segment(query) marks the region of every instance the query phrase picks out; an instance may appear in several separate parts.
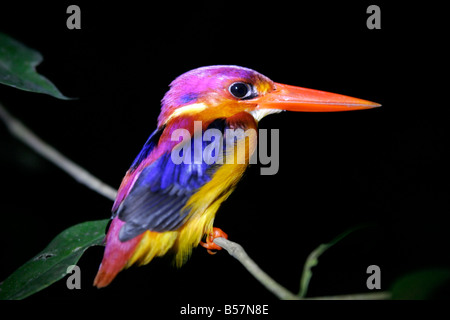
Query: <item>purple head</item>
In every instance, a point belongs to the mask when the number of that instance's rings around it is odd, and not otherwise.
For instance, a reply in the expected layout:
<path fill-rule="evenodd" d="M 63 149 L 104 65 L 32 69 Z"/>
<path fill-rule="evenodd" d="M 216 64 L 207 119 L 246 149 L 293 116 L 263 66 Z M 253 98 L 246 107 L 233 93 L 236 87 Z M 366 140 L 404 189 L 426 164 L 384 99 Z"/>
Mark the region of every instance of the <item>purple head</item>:
<path fill-rule="evenodd" d="M 161 113 L 158 119 L 159 124 L 165 123 L 175 110 L 181 107 L 201 103 L 209 107 L 214 107 L 229 102 L 246 99 L 251 99 L 255 97 L 263 91 L 273 88 L 273 82 L 268 78 L 254 70 L 238 66 L 220 65 L 202 67 L 186 72 L 175 79 L 170 85 L 170 90 L 167 92 L 162 100 L 162 108 Z"/>

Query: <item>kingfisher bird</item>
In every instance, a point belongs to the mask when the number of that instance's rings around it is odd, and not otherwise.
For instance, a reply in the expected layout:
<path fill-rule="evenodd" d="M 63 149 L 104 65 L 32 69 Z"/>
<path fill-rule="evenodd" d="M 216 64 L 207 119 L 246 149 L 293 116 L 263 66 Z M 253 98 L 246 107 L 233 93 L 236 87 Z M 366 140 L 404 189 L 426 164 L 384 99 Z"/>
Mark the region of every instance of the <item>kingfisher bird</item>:
<path fill-rule="evenodd" d="M 153 258 L 172 253 L 176 267 L 181 267 L 188 259 L 193 249 L 200 244 L 212 254 L 221 249 L 213 240 L 218 237 L 227 237 L 226 233 L 213 226 L 215 216 L 220 206 L 234 190 L 249 164 L 249 160 L 256 148 L 257 139 L 249 135 L 234 136 L 227 141 L 227 130 L 257 130 L 258 122 L 265 116 L 284 111 L 323 112 L 358 110 L 379 107 L 377 103 L 342 95 L 278 83 L 251 69 L 233 65 L 213 65 L 199 68 L 186 72 L 175 79 L 161 101 L 161 111 L 157 121 L 157 128 L 150 136 L 126 173 L 119 188 L 112 210 L 111 222 L 105 237 L 106 249 L 93 285 L 99 288 L 109 285 L 119 272 L 135 264 L 140 265 L 148 264 Z M 210 145 L 202 135 L 210 129 L 223 133 L 222 150 L 217 151 L 211 159 L 175 163 L 172 155 L 180 144 L 198 149 L 202 152 Z M 186 141 L 172 138 L 177 129 L 182 129 L 194 137 Z M 184 159 L 191 160 L 193 152 L 179 152 Z M 245 152 L 240 154 L 235 149 L 245 145 Z M 222 161 L 228 158 L 235 161 Z"/>

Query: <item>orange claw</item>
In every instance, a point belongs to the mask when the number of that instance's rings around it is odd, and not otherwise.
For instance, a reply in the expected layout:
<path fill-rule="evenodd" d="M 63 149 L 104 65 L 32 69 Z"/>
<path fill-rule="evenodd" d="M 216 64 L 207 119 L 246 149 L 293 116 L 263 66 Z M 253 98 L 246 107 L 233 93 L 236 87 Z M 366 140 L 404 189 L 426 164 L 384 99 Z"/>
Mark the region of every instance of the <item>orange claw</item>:
<path fill-rule="evenodd" d="M 217 253 L 215 252 L 210 250 L 222 250 L 222 247 L 221 247 L 214 243 L 214 239 L 222 237 L 223 238 L 228 239 L 228 235 L 219 228 L 214 227 L 212 232 L 208 235 L 206 239 L 206 243 L 200 241 L 200 245 L 207 249 L 207 252 L 212 255 Z"/>

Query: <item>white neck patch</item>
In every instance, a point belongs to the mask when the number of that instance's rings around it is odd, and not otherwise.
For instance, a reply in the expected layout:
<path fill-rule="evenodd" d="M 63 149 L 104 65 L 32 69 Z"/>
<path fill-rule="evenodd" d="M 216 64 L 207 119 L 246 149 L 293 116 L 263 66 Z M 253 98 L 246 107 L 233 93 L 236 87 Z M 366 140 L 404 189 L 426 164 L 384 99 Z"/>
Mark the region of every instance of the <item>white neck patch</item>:
<path fill-rule="evenodd" d="M 263 118 L 268 115 L 282 112 L 285 110 L 275 109 L 255 109 L 249 112 L 254 118 L 258 123 L 262 118 Z"/>

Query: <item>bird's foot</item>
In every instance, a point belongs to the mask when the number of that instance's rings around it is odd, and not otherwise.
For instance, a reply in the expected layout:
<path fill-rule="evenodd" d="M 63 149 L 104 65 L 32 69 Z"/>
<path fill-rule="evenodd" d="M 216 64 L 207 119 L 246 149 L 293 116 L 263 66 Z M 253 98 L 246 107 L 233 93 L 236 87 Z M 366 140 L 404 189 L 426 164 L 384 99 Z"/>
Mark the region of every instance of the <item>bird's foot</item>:
<path fill-rule="evenodd" d="M 214 243 L 214 239 L 222 237 L 223 238 L 228 239 L 228 235 L 219 228 L 214 227 L 212 232 L 208 235 L 206 239 L 206 243 L 200 241 L 200 245 L 207 249 L 208 254 L 216 254 L 216 251 L 211 251 L 214 250 L 222 250 L 222 247 L 221 247 Z"/>

